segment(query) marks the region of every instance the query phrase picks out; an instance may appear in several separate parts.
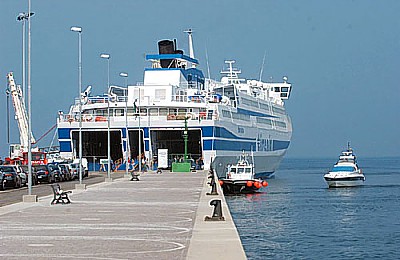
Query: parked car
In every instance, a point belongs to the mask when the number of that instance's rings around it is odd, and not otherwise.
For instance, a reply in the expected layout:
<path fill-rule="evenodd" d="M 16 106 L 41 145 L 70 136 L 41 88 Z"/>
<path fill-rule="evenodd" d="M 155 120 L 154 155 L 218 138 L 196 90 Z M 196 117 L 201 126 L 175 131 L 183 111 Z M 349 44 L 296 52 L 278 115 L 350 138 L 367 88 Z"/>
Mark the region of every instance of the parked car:
<path fill-rule="evenodd" d="M 79 172 L 80 170 L 79 163 L 71 163 L 70 165 L 72 177 L 74 179 L 79 179 Z M 83 166 L 81 166 L 82 170 L 82 178 L 86 177 L 89 175 L 85 173 Z"/>
<path fill-rule="evenodd" d="M 36 165 L 32 167 L 34 167 L 37 174 L 38 180 L 41 183 L 45 182 L 50 183 L 52 183 L 56 181 L 56 177 L 55 177 L 54 173 L 48 165 Z"/>
<path fill-rule="evenodd" d="M 21 168 L 21 165 L 8 165 L 14 167 L 15 170 L 19 176 L 21 181 L 21 186 L 23 186 L 27 185 L 28 181 L 28 176 L 26 172 Z"/>
<path fill-rule="evenodd" d="M 2 171 L 0 171 L 0 190 L 4 190 L 4 181 L 3 183 L 4 179 L 4 176 Z"/>
<path fill-rule="evenodd" d="M 71 169 L 69 164 L 63 163 L 61 163 L 58 165 L 60 169 L 63 176 L 64 181 L 65 180 L 69 180 L 68 181 L 72 179 Z"/>
<path fill-rule="evenodd" d="M 7 165 L 1 165 L 0 167 L 0 171 L 2 174 L 2 183 L 1 188 L 4 189 L 7 187 L 13 187 L 17 188 L 21 187 L 21 179 L 19 175 L 17 173 L 15 169 L 15 167 Z"/>
<path fill-rule="evenodd" d="M 61 171 L 60 166 L 59 168 L 58 163 L 51 163 L 47 164 L 47 165 L 50 171 L 51 170 L 54 174 L 54 178 L 55 176 L 56 181 L 64 181 L 64 176 Z"/>
<path fill-rule="evenodd" d="M 32 167 L 32 184 L 33 186 L 38 184 L 38 180 L 37 173 L 35 167 Z M 27 182 L 28 182 L 29 174 L 29 170 L 28 165 L 20 165 L 21 169 L 26 173 L 27 178 Z"/>

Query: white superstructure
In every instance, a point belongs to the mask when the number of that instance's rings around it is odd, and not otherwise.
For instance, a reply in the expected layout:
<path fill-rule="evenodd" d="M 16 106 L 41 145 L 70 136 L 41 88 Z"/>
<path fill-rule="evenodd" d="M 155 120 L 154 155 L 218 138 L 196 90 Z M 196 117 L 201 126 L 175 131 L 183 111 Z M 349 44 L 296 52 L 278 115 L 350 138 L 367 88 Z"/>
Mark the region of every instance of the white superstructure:
<path fill-rule="evenodd" d="M 144 151 L 143 155 L 150 163 L 157 164 L 157 149 L 167 149 L 170 161 L 182 156 L 184 149 L 183 135 L 185 118 L 187 120 L 189 141 L 187 148 L 193 163 L 204 162 L 204 167 L 208 168 L 212 162 L 218 174 L 224 174 L 226 165 L 237 162 L 237 157 L 243 150 L 253 151 L 256 168 L 256 177 L 267 177 L 273 174 L 290 144 L 292 129 L 290 118 L 286 113 L 284 101 L 290 97 L 291 85 L 285 76 L 281 83 L 263 82 L 256 80 L 244 80 L 239 78 L 240 71 L 233 67 L 234 61 L 227 61 L 228 70 L 222 72 L 223 76 L 220 81 L 206 79 L 198 66 L 198 61 L 194 57 L 192 41 L 192 31 L 189 29 L 190 56 L 184 55 L 182 50 L 177 49 L 176 40 L 163 40 L 158 43 L 159 54 L 146 55 L 146 59 L 151 62 L 151 66 L 145 69 L 143 83 L 126 88 L 111 86 L 108 95 L 94 97 L 88 96 L 83 100 L 82 112 L 83 156 L 88 159 L 89 164 L 98 162 L 107 156 L 107 121 L 110 120 L 111 132 L 111 156 L 113 161 L 122 162 L 126 153 L 130 154 L 133 158 L 137 158 L 139 151 Z M 58 132 L 61 156 L 74 159 L 78 150 L 79 105 L 78 98 L 67 114 L 59 113 Z M 127 127 L 125 119 L 125 110 L 127 106 Z M 110 107 L 110 116 L 107 113 L 108 102 Z M 121 163 L 121 169 L 125 166 Z M 127 134 L 125 128 L 129 129 Z"/>

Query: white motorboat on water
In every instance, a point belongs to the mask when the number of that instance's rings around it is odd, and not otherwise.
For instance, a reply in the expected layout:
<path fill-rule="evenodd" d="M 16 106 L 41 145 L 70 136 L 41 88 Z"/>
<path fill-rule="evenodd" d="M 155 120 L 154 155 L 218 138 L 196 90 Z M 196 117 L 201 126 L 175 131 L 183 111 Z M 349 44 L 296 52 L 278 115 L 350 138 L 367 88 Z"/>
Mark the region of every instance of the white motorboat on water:
<path fill-rule="evenodd" d="M 262 187 L 268 186 L 268 184 L 265 180 L 257 179 L 253 176 L 255 176 L 253 159 L 251 163 L 247 158 L 247 155 L 243 152 L 236 164 L 228 165 L 227 168 L 225 178 L 220 178 L 220 184 L 225 194 L 236 194 L 253 193 L 257 191 Z"/>
<path fill-rule="evenodd" d="M 324 175 L 324 178 L 327 183 L 329 187 L 350 187 L 363 185 L 364 181 L 365 181 L 365 177 L 361 170 L 357 164 L 356 157 L 353 151 L 351 147 L 350 149 L 350 144 L 348 144 L 347 150 L 342 152 L 337 163 L 333 167 L 328 173 Z"/>

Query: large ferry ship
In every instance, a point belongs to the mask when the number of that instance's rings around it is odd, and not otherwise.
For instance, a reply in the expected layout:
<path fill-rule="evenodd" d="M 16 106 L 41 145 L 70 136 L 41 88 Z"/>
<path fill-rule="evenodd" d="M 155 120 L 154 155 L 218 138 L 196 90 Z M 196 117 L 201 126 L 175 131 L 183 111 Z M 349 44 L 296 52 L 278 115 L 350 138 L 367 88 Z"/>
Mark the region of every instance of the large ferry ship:
<path fill-rule="evenodd" d="M 67 113 L 60 112 L 57 120 L 60 154 L 62 158 L 74 159 L 78 157 L 79 145 L 79 127 L 82 132 L 82 154 L 88 161 L 91 168 L 98 169 L 100 162 L 108 157 L 108 133 L 110 137 L 110 158 L 124 169 L 124 158 L 137 158 L 141 153 L 149 163 L 156 162 L 159 149 L 167 149 L 170 163 L 178 158 L 185 152 L 184 131 L 188 139 L 186 150 L 193 162 L 201 162 L 205 169 L 212 165 L 219 175 L 223 175 L 228 164 L 234 164 L 242 151 L 253 151 L 256 178 L 272 177 L 290 144 L 292 132 L 291 121 L 285 110 L 284 103 L 290 96 L 291 85 L 284 76 L 282 82 L 262 82 L 258 80 L 247 80 L 239 78 L 241 71 L 234 67 L 234 61 L 225 61 L 228 69 L 221 71 L 222 77 L 220 81 L 207 79 L 198 67 L 199 61 L 194 57 L 192 35 L 189 29 L 189 55 L 185 55 L 183 51 L 177 48 L 176 40 L 163 40 L 158 42 L 158 54 L 145 55 L 151 65 L 144 72 L 144 82 L 133 86 L 109 86 L 108 93 L 100 96 L 91 96 L 89 88 L 77 98 Z"/>

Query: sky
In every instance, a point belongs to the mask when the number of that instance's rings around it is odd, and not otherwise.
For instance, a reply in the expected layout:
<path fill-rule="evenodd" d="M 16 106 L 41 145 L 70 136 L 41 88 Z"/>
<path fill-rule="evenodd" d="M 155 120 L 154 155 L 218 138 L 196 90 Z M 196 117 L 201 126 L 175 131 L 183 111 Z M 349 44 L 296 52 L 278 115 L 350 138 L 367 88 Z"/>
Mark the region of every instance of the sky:
<path fill-rule="evenodd" d="M 110 53 L 110 84 L 123 85 L 125 80 L 119 76 L 120 71 L 129 73 L 128 84 L 133 85 L 143 81 L 143 70 L 148 65 L 143 55 L 157 52 L 157 40 L 177 38 L 178 47 L 188 52 L 188 40 L 183 31 L 192 27 L 195 55 L 200 61 L 200 68 L 207 74 L 207 55 L 211 78 L 218 79 L 225 60 L 236 59 L 236 66 L 242 70 L 242 78 L 259 79 L 265 53 L 262 80 L 267 81 L 271 78 L 279 82 L 285 75 L 293 85 L 291 97 L 285 104 L 293 124 L 292 142 L 287 153 L 287 157 L 331 157 L 336 158 L 349 140 L 359 157 L 400 156 L 399 128 L 400 124 L 400 90 L 398 77 L 400 69 L 400 1 L 396 0 L 246 0 L 184 0 L 31 0 L 32 10 L 36 15 L 31 19 L 32 51 L 32 129 L 36 140 L 56 124 L 56 117 L 59 110 L 66 112 L 78 93 L 78 34 L 70 31 L 71 26 L 82 26 L 82 50 L 83 88 L 92 84 L 92 94 L 101 94 L 107 89 L 107 62 L 99 57 L 102 52 Z M 22 83 L 22 24 L 15 19 L 19 13 L 28 11 L 28 1 L 0 0 L 0 79 L 2 91 L 0 97 L 0 155 L 3 159 L 8 153 L 7 122 L 7 101 L 5 91 L 7 87 L 7 73 L 13 71 L 17 85 Z M 18 127 L 11 112 L 10 143 L 19 143 Z M 54 136 L 54 130 L 39 142 L 40 147 L 50 146 Z"/>

